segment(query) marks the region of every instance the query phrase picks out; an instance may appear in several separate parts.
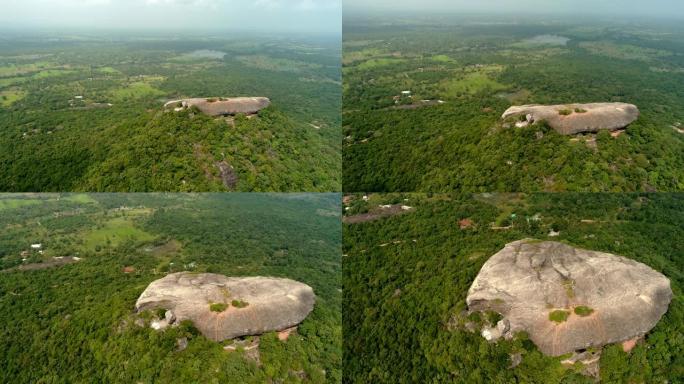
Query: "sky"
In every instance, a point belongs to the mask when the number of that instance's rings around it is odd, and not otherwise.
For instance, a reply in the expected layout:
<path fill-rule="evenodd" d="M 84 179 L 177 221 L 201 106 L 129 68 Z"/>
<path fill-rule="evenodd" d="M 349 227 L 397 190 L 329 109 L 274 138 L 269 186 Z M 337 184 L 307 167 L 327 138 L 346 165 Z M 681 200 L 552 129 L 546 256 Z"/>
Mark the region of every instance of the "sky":
<path fill-rule="evenodd" d="M 343 0 L 345 14 L 348 12 L 357 14 L 369 11 L 409 11 L 440 12 L 487 13 L 491 12 L 498 13 L 535 14 L 556 13 L 585 13 L 605 15 L 664 16 L 668 18 L 684 18 L 684 1 L 680 0 L 371 0 Z"/>
<path fill-rule="evenodd" d="M 341 31 L 341 0 L 0 0 L 0 25 L 11 28 L 35 28 L 114 29 L 133 30 L 156 29 L 200 30 L 232 30 L 268 32 L 287 32 L 308 34 L 339 35 Z"/>

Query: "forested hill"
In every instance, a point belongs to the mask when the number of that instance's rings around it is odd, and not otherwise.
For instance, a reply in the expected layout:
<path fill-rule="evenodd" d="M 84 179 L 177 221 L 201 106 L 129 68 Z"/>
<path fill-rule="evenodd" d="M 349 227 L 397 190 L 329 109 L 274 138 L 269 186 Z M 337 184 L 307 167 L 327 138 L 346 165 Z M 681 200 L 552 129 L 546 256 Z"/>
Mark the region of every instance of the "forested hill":
<path fill-rule="evenodd" d="M 218 194 L 70 194 L 8 195 L 0 197 L 0 316 L 0 361 L 0 383 L 53 383 L 171 383 L 208 382 L 243 383 L 341 383 L 341 332 L 340 194 L 312 194 L 288 195 L 244 193 Z M 169 273 L 183 270 L 224 274 L 228 276 L 269 276 L 290 278 L 311 286 L 316 296 L 314 310 L 286 341 L 280 341 L 274 332 L 260 335 L 257 357 L 240 349 L 233 352 L 223 350 L 231 341 L 219 343 L 207 339 L 191 326 L 183 325 L 160 332 L 133 324 L 136 300 L 149 283 Z M 188 346 L 180 351 L 176 340 L 186 337 Z M 29 246 L 41 243 L 41 253 Z"/>
<path fill-rule="evenodd" d="M 544 355 L 522 333 L 512 340 L 489 343 L 477 332 L 468 331 L 463 323 L 478 320 L 467 315 L 466 294 L 485 261 L 509 242 L 526 238 L 560 241 L 580 248 L 617 254 L 642 262 L 669 278 L 674 297 L 667 312 L 639 345 L 628 354 L 618 345 L 604 347 L 599 363 L 601 380 L 606 383 L 636 383 L 679 382 L 684 380 L 684 338 L 684 273 L 684 247 L 680 240 L 684 233 L 684 196 L 669 194 L 483 194 L 470 198 L 451 197 L 447 195 L 395 194 L 372 194 L 366 203 L 357 195 L 349 204 L 348 216 L 377 212 L 379 205 L 402 204 L 413 208 L 401 214 L 344 226 L 343 266 L 344 302 L 344 370 L 347 383 L 595 383 L 594 379 L 580 374 L 582 364 L 568 367 L 561 364 L 562 357 L 552 358 Z M 510 354 L 522 355 L 521 363 L 513 369 Z"/>
<path fill-rule="evenodd" d="M 555 21 L 547 23 L 502 19 L 499 23 L 482 23 L 466 18 L 452 22 L 441 20 L 426 23 L 421 19 L 407 18 L 386 23 L 357 23 L 345 29 L 343 64 L 344 81 L 343 126 L 344 190 L 349 191 L 421 191 L 425 192 L 546 191 L 678 191 L 684 189 L 684 88 L 683 33 L 679 26 L 665 23 L 649 24 L 640 30 L 588 20 L 583 22 Z M 623 131 L 563 136 L 543 124 L 517 128 L 503 128 L 501 114 L 512 105 L 586 103 L 591 102 L 624 102 L 638 105 L 641 116 Z"/>
<path fill-rule="evenodd" d="M 215 39 L 175 40 L 129 38 L 115 42 L 95 39 L 91 41 L 65 38 L 49 45 L 44 39 L 4 41 L 0 48 L 0 149 L 0 190 L 11 191 L 336 191 L 341 190 L 340 169 L 341 163 L 339 46 L 326 42 Z M 165 101 L 187 97 L 228 97 L 233 96 L 263 96 L 271 99 L 271 106 L 252 118 L 213 118 L 196 113 L 162 113 Z"/>

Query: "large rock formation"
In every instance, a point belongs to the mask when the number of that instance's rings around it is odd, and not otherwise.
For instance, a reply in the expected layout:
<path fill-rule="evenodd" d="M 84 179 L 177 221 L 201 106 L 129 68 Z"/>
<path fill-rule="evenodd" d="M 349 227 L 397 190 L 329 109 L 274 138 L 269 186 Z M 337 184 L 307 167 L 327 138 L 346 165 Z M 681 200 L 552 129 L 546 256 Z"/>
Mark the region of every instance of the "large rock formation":
<path fill-rule="evenodd" d="M 164 107 L 174 106 L 176 111 L 192 107 L 196 107 L 205 114 L 212 116 L 218 116 L 235 115 L 240 113 L 245 114 L 254 114 L 270 105 L 270 100 L 265 97 L 247 97 L 217 98 L 193 98 L 177 100 L 173 100 L 166 103 Z"/>
<path fill-rule="evenodd" d="M 227 277 L 219 274 L 181 272 L 168 275 L 151 283 L 140 296 L 136 303 L 137 311 L 162 308 L 167 310 L 165 319 L 153 322 L 152 327 L 162 328 L 171 323 L 189 320 L 208 338 L 217 341 L 248 335 L 255 335 L 271 331 L 280 331 L 294 326 L 302 322 L 313 309 L 315 298 L 312 288 L 305 284 L 290 279 L 266 277 Z"/>
<path fill-rule="evenodd" d="M 612 254 L 580 249 L 556 242 L 546 241 L 541 242 L 527 239 L 509 243 L 485 263 L 469 290 L 466 303 L 471 311 L 495 311 L 504 316 L 497 327 L 485 329 L 482 334 L 489 339 L 508 337 L 519 331 L 525 331 L 543 353 L 554 356 L 631 339 L 643 335 L 652 329 L 666 311 L 672 296 L 669 279 L 645 265 L 630 259 Z"/>
<path fill-rule="evenodd" d="M 624 128 L 637 119 L 639 115 L 639 110 L 635 105 L 623 103 L 591 103 L 587 104 L 570 104 L 545 106 L 541 105 L 534 105 L 512 106 L 503 113 L 502 119 L 518 118 L 516 126 L 520 127 L 540 121 L 545 121 L 552 128 L 561 134 L 567 135 L 585 132 L 596 132 L 603 129 L 611 131 Z"/>

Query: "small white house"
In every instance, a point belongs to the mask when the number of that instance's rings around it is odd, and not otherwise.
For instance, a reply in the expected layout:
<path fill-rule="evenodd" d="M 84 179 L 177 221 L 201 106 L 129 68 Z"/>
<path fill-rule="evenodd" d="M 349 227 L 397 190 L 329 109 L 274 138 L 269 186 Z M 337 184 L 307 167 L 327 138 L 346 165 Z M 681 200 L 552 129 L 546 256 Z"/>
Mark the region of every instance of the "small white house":
<path fill-rule="evenodd" d="M 407 96 L 411 95 L 411 91 L 409 90 L 404 90 L 406 91 L 402 91 L 401 93 L 403 96 Z"/>
<path fill-rule="evenodd" d="M 76 99 L 80 99 L 78 100 L 83 99 L 83 96 L 79 96 L 81 95 L 73 97 Z"/>
<path fill-rule="evenodd" d="M 36 243 L 38 244 L 32 244 L 30 245 L 31 249 L 35 249 L 36 250 L 42 249 L 42 244 L 40 243 Z"/>

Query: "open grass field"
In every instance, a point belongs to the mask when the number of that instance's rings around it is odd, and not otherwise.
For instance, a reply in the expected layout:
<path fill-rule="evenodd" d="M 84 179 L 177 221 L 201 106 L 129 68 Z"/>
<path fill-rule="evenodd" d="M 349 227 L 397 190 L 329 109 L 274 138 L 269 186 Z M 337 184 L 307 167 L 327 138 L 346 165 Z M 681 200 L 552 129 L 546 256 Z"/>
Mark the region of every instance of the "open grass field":
<path fill-rule="evenodd" d="M 456 61 L 450 57 L 446 55 L 436 55 L 431 57 L 432 60 L 437 62 L 446 63 L 456 63 Z"/>
<path fill-rule="evenodd" d="M 2 198 L 0 201 L 0 211 L 18 208 L 20 207 L 27 206 L 35 205 L 41 202 L 37 200 L 25 199 L 20 199 Z"/>
<path fill-rule="evenodd" d="M 68 194 L 62 198 L 64 199 L 73 202 L 81 204 L 95 204 L 98 202 L 91 195 L 83 193 L 78 193 L 80 194 Z"/>
<path fill-rule="evenodd" d="M 48 69 L 46 70 L 42 70 L 33 74 L 32 79 L 40 80 L 52 77 L 61 76 L 76 73 L 78 72 L 74 70 L 62 69 Z"/>
<path fill-rule="evenodd" d="M 2 64 L 3 60 L 0 57 L 0 77 L 11 77 L 15 76 L 41 72 L 47 69 L 53 68 L 58 65 L 54 62 L 44 61 L 40 61 L 29 63 L 22 63 Z"/>
<path fill-rule="evenodd" d="M 26 96 L 26 93 L 20 89 L 16 88 L 8 88 L 10 89 L 0 90 L 0 106 L 7 107 L 22 99 Z"/>
<path fill-rule="evenodd" d="M 84 248 L 89 251 L 95 251 L 105 247 L 115 247 L 125 242 L 130 241 L 136 243 L 151 241 L 155 238 L 155 236 L 142 230 L 136 226 L 135 221 L 133 217 L 118 217 L 104 222 L 101 226 L 102 227 L 83 233 Z"/>
<path fill-rule="evenodd" d="M 139 81 L 141 82 L 134 82 L 124 87 L 113 90 L 111 94 L 114 101 L 120 102 L 132 99 L 137 99 L 155 97 L 160 97 L 165 95 L 166 93 L 156 88 L 148 82 Z"/>
<path fill-rule="evenodd" d="M 365 46 L 372 43 L 371 41 L 364 41 L 358 44 L 355 42 L 344 43 L 344 45 L 355 49 L 345 54 L 342 60 L 344 65 L 348 65 L 356 62 L 360 62 L 374 57 L 381 56 L 385 54 L 383 50 L 376 48 L 362 49 L 356 50 L 357 48 Z"/>
<path fill-rule="evenodd" d="M 452 97 L 457 97 L 463 94 L 475 94 L 481 92 L 494 92 L 504 90 L 508 88 L 506 85 L 501 84 L 496 81 L 491 79 L 490 76 L 483 72 L 477 72 L 467 73 L 464 78 L 456 78 L 443 81 L 442 84 L 446 95 Z"/>
<path fill-rule="evenodd" d="M 22 77 L 9 77 L 7 78 L 0 78 L 0 87 L 5 87 L 17 84 L 19 84 L 27 80 L 26 78 Z"/>
<path fill-rule="evenodd" d="M 123 73 L 122 72 L 110 66 L 107 66 L 103 67 L 97 68 L 97 71 L 101 73 L 112 75 L 120 75 Z"/>
<path fill-rule="evenodd" d="M 389 58 L 379 58 L 367 60 L 363 62 L 356 67 L 360 70 L 371 70 L 380 67 L 393 66 L 391 65 L 399 64 L 405 62 L 405 59 Z"/>

